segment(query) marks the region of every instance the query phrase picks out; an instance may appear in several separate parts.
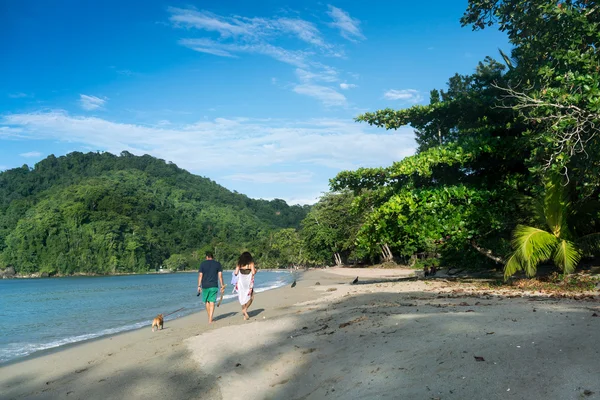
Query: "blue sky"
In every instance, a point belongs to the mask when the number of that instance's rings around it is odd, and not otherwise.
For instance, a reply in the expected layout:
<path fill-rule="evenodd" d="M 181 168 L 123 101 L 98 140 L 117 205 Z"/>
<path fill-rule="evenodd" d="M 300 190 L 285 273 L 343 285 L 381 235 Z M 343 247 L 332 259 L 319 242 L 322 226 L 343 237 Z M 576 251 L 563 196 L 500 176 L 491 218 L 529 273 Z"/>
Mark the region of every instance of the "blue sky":
<path fill-rule="evenodd" d="M 498 58 L 498 48 L 511 49 L 505 35 L 492 29 L 477 33 L 458 23 L 468 1 L 434 0 L 426 2 L 386 1 L 291 2 L 275 1 L 160 1 L 22 0 L 0 2 L 0 170 L 33 164 L 51 154 L 63 155 L 73 151 L 129 151 L 135 154 L 149 154 L 173 162 L 193 173 L 211 178 L 226 187 L 256 198 L 282 198 L 291 203 L 313 203 L 328 187 L 328 180 L 341 170 L 388 165 L 414 152 L 415 144 L 410 127 L 388 132 L 352 121 L 358 114 L 387 107 L 398 108 L 427 103 L 429 90 L 443 87 L 454 73 L 468 74 L 487 54 Z"/>

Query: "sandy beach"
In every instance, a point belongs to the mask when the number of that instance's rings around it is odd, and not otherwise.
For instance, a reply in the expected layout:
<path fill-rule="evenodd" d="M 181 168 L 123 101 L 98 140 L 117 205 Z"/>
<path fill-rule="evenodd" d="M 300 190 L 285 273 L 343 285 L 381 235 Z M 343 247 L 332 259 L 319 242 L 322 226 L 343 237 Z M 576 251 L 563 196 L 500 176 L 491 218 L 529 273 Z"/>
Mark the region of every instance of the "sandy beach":
<path fill-rule="evenodd" d="M 579 300 L 551 298 L 543 294 L 519 295 L 477 291 L 442 280 L 376 283 L 368 282 L 407 276 L 408 270 L 334 269 L 305 272 L 295 288 L 286 287 L 258 294 L 250 312 L 251 321 L 243 322 L 238 303 L 227 303 L 216 310 L 216 322 L 209 326 L 204 312 L 167 322 L 163 331 L 153 333 L 147 328 L 77 345 L 0 368 L 0 398 L 5 399 L 142 399 L 157 398 L 180 399 L 380 399 L 565 399 L 600 398 L 600 307 L 598 292 Z M 349 284 L 358 275 L 359 285 Z"/>

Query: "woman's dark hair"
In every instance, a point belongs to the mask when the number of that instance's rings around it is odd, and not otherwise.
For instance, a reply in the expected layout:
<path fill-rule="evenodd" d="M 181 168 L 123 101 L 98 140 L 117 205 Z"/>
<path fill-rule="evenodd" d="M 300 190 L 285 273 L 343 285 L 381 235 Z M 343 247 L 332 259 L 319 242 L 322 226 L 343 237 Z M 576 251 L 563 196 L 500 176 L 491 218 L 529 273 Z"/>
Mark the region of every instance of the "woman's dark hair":
<path fill-rule="evenodd" d="M 238 260 L 237 265 L 241 267 L 246 266 L 254 262 L 252 255 L 248 252 L 245 252 L 241 254 Z"/>

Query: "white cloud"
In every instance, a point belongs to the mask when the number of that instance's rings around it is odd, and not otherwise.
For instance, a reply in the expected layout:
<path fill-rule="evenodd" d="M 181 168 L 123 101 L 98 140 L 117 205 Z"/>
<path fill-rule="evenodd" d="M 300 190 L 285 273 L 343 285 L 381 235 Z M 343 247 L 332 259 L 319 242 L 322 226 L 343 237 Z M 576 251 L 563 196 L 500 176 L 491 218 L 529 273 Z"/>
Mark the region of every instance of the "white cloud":
<path fill-rule="evenodd" d="M 195 51 L 222 57 L 236 58 L 244 54 L 260 54 L 296 67 L 295 73 L 301 83 L 291 88 L 297 93 L 314 97 L 328 106 L 346 104 L 346 98 L 333 88 L 314 84 L 320 82 L 339 82 L 338 70 L 312 59 L 317 53 L 335 57 L 343 56 L 343 52 L 325 41 L 319 29 L 311 22 L 298 18 L 250 18 L 239 16 L 224 16 L 205 11 L 172 7 L 168 9 L 172 25 L 179 28 L 195 29 L 219 34 L 218 36 L 180 39 L 179 44 Z M 357 21 L 351 18 L 342 10 L 330 6 L 329 14 L 334 17 L 334 25 L 343 31 L 344 35 L 356 37 L 361 36 Z M 280 37 L 290 35 L 305 43 L 302 49 L 293 49 L 285 42 L 286 47 L 282 47 Z M 348 25 L 354 24 L 355 29 Z M 311 46 L 306 49 L 306 44 Z"/>
<path fill-rule="evenodd" d="M 185 9 L 170 7 L 167 10 L 172 14 L 170 20 L 178 27 L 194 28 L 209 31 L 218 32 L 222 37 L 241 36 L 253 35 L 255 28 L 251 23 L 247 23 L 238 19 L 222 17 L 206 11 L 198 11 L 191 9 Z"/>
<path fill-rule="evenodd" d="M 298 78 L 303 82 L 317 81 L 332 82 L 336 82 L 338 79 L 338 73 L 334 68 L 326 66 L 321 66 L 320 70 L 313 71 L 297 68 L 295 72 Z"/>
<path fill-rule="evenodd" d="M 0 126 L 0 138 L 20 138 L 23 130 L 19 128 L 4 126 Z"/>
<path fill-rule="evenodd" d="M 12 93 L 8 94 L 8 97 L 11 98 L 15 99 L 20 98 L 24 98 L 31 97 L 28 94 L 20 92 L 16 93 Z"/>
<path fill-rule="evenodd" d="M 99 109 L 103 107 L 106 102 L 106 100 L 95 96 L 80 94 L 80 105 L 84 110 L 88 110 L 89 111 Z"/>
<path fill-rule="evenodd" d="M 84 144 L 96 149 L 106 150 L 117 154 L 124 150 L 137 154 L 150 154 L 176 163 L 183 168 L 202 174 L 239 174 L 248 173 L 248 159 L 252 159 L 252 169 L 258 173 L 267 173 L 277 166 L 304 166 L 307 171 L 313 168 L 328 168 L 336 171 L 364 166 L 380 166 L 389 164 L 415 152 L 416 146 L 411 128 L 405 128 L 389 133 L 350 121 L 333 119 L 320 119 L 304 121 L 276 120 L 255 120 L 243 118 L 229 119 L 219 118 L 189 125 L 149 126 L 114 122 L 96 117 L 72 116 L 64 111 L 47 112 L 6 115 L 0 118 L 0 125 L 20 130 L 23 138 L 61 141 Z"/>
<path fill-rule="evenodd" d="M 384 93 L 384 98 L 391 100 L 399 100 L 410 103 L 418 103 L 423 99 L 419 91 L 413 89 L 395 90 L 391 89 Z"/>
<path fill-rule="evenodd" d="M 220 39 L 230 39 L 249 43 L 268 42 L 282 35 L 291 35 L 306 43 L 325 50 L 331 50 L 333 46 L 326 43 L 317 27 L 311 22 L 298 18 L 249 18 L 236 16 L 230 17 L 221 16 L 207 11 L 199 11 L 192 9 L 184 9 L 171 7 L 167 10 L 171 13 L 170 20 L 176 27 L 193 28 L 210 32 L 218 32 Z"/>
<path fill-rule="evenodd" d="M 311 84 L 301 84 L 294 87 L 293 89 L 296 93 L 313 97 L 319 100 L 326 106 L 341 106 L 346 105 L 346 97 L 342 94 L 329 87 L 319 85 Z"/>
<path fill-rule="evenodd" d="M 283 200 L 289 205 L 312 205 L 318 202 L 323 193 L 327 191 L 326 187 L 325 189 L 312 196 L 308 196 L 304 195 L 305 196 L 277 197 Z M 276 198 L 267 198 L 264 200 L 273 200 Z"/>
<path fill-rule="evenodd" d="M 345 38 L 352 41 L 356 41 L 365 39 L 365 37 L 362 33 L 360 29 L 360 20 L 353 18 L 346 11 L 328 4 L 329 9 L 328 14 L 334 21 L 330 25 L 339 29 L 341 35 Z"/>
<path fill-rule="evenodd" d="M 280 29 L 283 32 L 291 33 L 303 41 L 321 48 L 331 48 L 331 46 L 325 43 L 324 39 L 322 37 L 320 32 L 315 25 L 307 21 L 300 19 L 295 19 L 281 18 L 274 21 L 274 25 Z"/>
<path fill-rule="evenodd" d="M 340 88 L 344 90 L 352 89 L 357 87 L 357 85 L 353 84 L 344 83 L 340 83 Z"/>
<path fill-rule="evenodd" d="M 306 63 L 307 53 L 303 51 L 292 51 L 266 43 L 248 44 L 225 43 L 216 41 L 209 39 L 201 38 L 203 39 L 183 39 L 179 41 L 180 44 L 193 50 L 200 52 L 208 53 L 219 56 L 228 57 L 236 57 L 235 53 L 250 53 L 266 55 L 279 61 L 299 67 L 305 67 Z"/>
<path fill-rule="evenodd" d="M 42 156 L 42 153 L 37 151 L 30 151 L 32 152 L 28 152 L 19 154 L 21 157 L 30 158 L 34 158 Z"/>
<path fill-rule="evenodd" d="M 225 176 L 224 179 L 235 181 L 242 181 L 256 183 L 306 183 L 310 182 L 314 174 L 308 171 L 303 171 L 299 172 L 273 172 L 241 173 Z"/>

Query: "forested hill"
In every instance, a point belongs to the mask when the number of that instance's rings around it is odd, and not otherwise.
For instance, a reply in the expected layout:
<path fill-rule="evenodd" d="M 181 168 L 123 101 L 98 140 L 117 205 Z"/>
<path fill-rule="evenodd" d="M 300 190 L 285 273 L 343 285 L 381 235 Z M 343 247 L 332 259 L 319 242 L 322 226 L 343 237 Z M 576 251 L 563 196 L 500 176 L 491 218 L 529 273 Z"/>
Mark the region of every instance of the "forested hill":
<path fill-rule="evenodd" d="M 143 272 L 164 266 L 181 269 L 197 263 L 205 250 L 212 249 L 225 264 L 231 264 L 243 249 L 253 250 L 260 257 L 273 231 L 282 228 L 297 228 L 308 211 L 308 207 L 289 206 L 282 200 L 258 200 L 230 191 L 207 178 L 194 175 L 172 164 L 148 155 L 138 156 L 123 151 L 119 157 L 109 153 L 74 153 L 61 157 L 50 156 L 31 168 L 25 166 L 0 173 L 0 270 L 11 265 L 19 274 L 44 273 L 53 274 Z"/>

